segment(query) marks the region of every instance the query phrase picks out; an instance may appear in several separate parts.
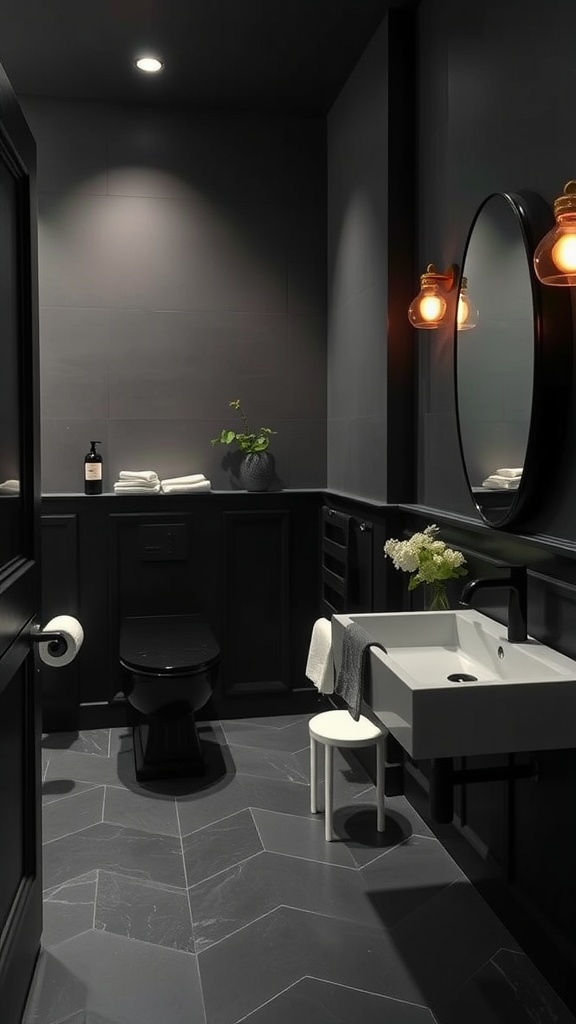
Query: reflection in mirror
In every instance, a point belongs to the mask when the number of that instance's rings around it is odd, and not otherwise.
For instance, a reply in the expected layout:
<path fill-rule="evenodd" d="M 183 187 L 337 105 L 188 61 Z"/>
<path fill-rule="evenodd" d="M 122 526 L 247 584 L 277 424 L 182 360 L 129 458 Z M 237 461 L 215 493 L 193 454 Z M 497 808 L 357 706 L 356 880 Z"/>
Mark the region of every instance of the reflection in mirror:
<path fill-rule="evenodd" d="M 461 452 L 470 489 L 479 512 L 490 526 L 507 526 L 518 519 L 534 495 L 537 451 L 549 426 L 545 422 L 549 402 L 550 361 L 557 357 L 546 352 L 546 344 L 554 350 L 553 337 L 546 337 L 546 328 L 552 329 L 554 318 L 543 316 L 547 309 L 532 266 L 533 243 L 552 218 L 550 209 L 537 195 L 494 193 L 482 203 L 471 226 L 464 255 L 462 278 L 466 278 L 479 314 L 475 330 L 455 330 L 456 401 Z"/>

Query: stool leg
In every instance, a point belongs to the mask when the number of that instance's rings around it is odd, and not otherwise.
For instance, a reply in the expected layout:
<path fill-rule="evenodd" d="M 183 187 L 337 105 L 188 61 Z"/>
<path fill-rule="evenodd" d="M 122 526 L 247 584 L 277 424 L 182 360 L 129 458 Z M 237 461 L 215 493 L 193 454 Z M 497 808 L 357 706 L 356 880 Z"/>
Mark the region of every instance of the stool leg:
<path fill-rule="evenodd" d="M 317 741 L 310 735 L 310 803 L 311 813 L 317 813 Z"/>
<path fill-rule="evenodd" d="M 381 832 L 385 831 L 385 758 L 384 735 L 377 740 L 376 761 L 376 784 L 377 806 L 377 830 Z"/>
<path fill-rule="evenodd" d="M 329 744 L 325 744 L 325 840 L 329 843 L 333 838 L 332 824 L 333 808 L 333 747 Z"/>

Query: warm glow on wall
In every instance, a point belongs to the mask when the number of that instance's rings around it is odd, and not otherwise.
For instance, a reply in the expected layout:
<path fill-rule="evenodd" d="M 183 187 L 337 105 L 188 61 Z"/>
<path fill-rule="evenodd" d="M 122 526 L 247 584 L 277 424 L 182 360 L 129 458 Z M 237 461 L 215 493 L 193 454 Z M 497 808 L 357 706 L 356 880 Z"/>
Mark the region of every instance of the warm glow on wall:
<path fill-rule="evenodd" d="M 408 311 L 408 317 L 411 324 L 415 327 L 421 329 L 437 329 L 440 325 L 445 323 L 447 318 L 448 303 L 447 299 L 448 293 L 454 286 L 456 269 L 453 265 L 445 273 L 439 273 L 433 264 L 429 264 L 425 273 L 421 275 L 420 283 L 422 288 L 411 304 Z"/>
<path fill-rule="evenodd" d="M 538 244 L 534 254 L 534 267 L 537 276 L 542 283 L 554 286 L 576 286 L 576 181 L 572 180 L 565 185 L 563 195 L 555 199 L 554 204 L 555 225 Z"/>

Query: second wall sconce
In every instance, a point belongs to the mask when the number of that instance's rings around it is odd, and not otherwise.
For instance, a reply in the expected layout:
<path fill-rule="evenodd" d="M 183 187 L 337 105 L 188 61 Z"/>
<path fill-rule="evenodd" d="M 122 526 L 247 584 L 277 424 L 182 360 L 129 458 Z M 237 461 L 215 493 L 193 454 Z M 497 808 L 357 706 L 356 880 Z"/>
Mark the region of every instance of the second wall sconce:
<path fill-rule="evenodd" d="M 563 194 L 555 199 L 553 206 L 556 223 L 542 239 L 536 248 L 533 259 L 536 276 L 543 284 L 555 286 L 576 286 L 576 181 L 572 180 L 565 185 Z"/>
<path fill-rule="evenodd" d="M 457 266 L 451 265 L 444 273 L 438 272 L 434 264 L 429 264 L 425 273 L 421 275 L 420 282 L 421 290 L 409 306 L 408 313 L 409 322 L 415 327 L 421 329 L 436 329 L 447 322 L 448 300 L 449 293 L 455 286 L 457 275 Z"/>
<path fill-rule="evenodd" d="M 471 300 L 468 290 L 468 282 L 466 277 L 463 277 L 461 284 L 457 308 L 456 325 L 458 331 L 470 330 L 476 327 L 478 322 L 478 311 Z"/>

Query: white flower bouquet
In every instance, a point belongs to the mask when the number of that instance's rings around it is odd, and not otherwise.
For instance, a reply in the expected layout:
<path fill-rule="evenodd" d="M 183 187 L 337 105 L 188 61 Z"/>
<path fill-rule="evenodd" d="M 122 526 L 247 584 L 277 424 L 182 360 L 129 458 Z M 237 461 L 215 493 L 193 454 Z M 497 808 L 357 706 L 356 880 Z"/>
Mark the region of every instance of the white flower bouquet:
<path fill-rule="evenodd" d="M 436 539 L 439 529 L 435 524 L 431 524 L 422 532 L 416 533 L 406 541 L 389 539 L 384 546 L 384 554 L 392 559 L 394 567 L 411 574 L 407 590 L 412 591 L 421 584 L 430 585 L 431 598 L 428 608 L 449 608 L 444 581 L 466 576 L 465 559 L 462 552 L 448 547 L 443 541 Z"/>

